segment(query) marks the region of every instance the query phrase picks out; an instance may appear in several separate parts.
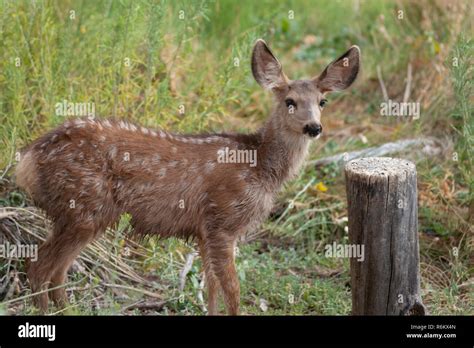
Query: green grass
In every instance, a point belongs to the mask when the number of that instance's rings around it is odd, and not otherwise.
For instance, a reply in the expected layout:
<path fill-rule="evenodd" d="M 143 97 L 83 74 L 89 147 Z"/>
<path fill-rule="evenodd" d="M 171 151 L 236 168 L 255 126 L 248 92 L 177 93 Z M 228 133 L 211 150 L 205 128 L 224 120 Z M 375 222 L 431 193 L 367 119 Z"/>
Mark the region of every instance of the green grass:
<path fill-rule="evenodd" d="M 36 137 L 63 121 L 64 117 L 55 114 L 55 104 L 63 100 L 95 103 L 97 117 L 120 116 L 148 125 L 184 132 L 232 130 L 246 132 L 255 130 L 270 113 L 272 99 L 253 80 L 250 70 L 251 47 L 256 38 L 262 37 L 270 44 L 291 78 L 314 76 L 353 43 L 362 49 L 362 72 L 354 88 L 346 93 L 332 96 L 322 121 L 329 134 L 314 145 L 311 154 L 312 159 L 376 145 L 387 141 L 418 136 L 449 136 L 455 148 L 445 157 L 422 160 L 417 164 L 420 195 L 420 228 L 423 296 L 432 314 L 472 314 L 472 267 L 469 262 L 470 254 L 468 212 L 473 203 L 472 156 L 472 25 L 469 21 L 470 1 L 459 1 L 453 9 L 447 10 L 441 1 L 260 1 L 243 0 L 203 1 L 14 1 L 0 0 L 0 168 L 9 169 L 0 182 L 0 206 L 19 206 L 31 204 L 9 179 L 16 152 Z M 330 166 L 320 169 L 306 168 L 297 179 L 287 184 L 276 203 L 283 211 L 309 181 L 325 183 L 329 190 L 323 193 L 311 187 L 299 196 L 283 218 L 267 220 L 259 230 L 259 238 L 241 245 L 237 263 L 242 289 L 242 312 L 248 314 L 298 314 L 345 315 L 350 313 L 349 268 L 348 261 L 324 257 L 324 244 L 347 241 L 344 181 L 338 167 Z M 194 263 L 182 293 L 178 291 L 180 265 L 193 247 L 175 239 L 159 241 L 152 238 L 143 242 L 149 253 L 133 265 L 139 274 L 156 275 L 156 290 L 168 301 L 159 314 L 204 314 L 197 298 L 202 278 L 199 257 Z M 422 103 L 422 117 L 417 121 L 380 118 L 379 105 L 382 99 L 375 67 L 380 67 L 391 98 L 402 99 L 408 61 L 414 66 L 411 99 Z M 73 304 L 67 313 L 88 314 L 119 314 L 124 304 L 140 299 L 141 294 L 124 290 L 128 300 L 107 289 L 98 301 L 93 290 L 72 291 Z M 73 273 L 69 280 L 83 287 L 91 281 Z M 19 311 L 26 314 L 36 313 L 27 299 Z M 455 186 L 452 195 L 447 195 L 443 186 L 446 181 Z M 7 264 L 0 260 L 0 275 L 7 271 Z M 459 155 L 458 161 L 448 160 L 453 151 Z M 90 307 L 97 301 L 104 303 L 94 310 Z M 454 57 L 459 58 L 457 67 L 451 64 Z M 333 135 L 340 130 L 348 130 L 344 135 Z M 369 140 L 366 144 L 358 134 L 362 134 Z M 459 249 L 458 257 L 452 254 L 455 247 Z"/>
<path fill-rule="evenodd" d="M 452 112 L 453 126 L 458 135 L 459 140 L 456 144 L 456 155 L 455 159 L 459 162 L 459 171 L 462 177 L 461 180 L 467 183 L 469 188 L 469 193 L 465 200 L 472 203 L 474 200 L 474 181 L 471 171 L 473 167 L 472 150 L 474 147 L 474 117 L 473 119 L 474 109 L 472 103 L 474 74 L 472 64 L 472 55 L 474 51 L 474 44 L 471 38 L 467 38 L 464 36 L 460 36 L 455 45 L 451 57 L 451 64 L 450 68 L 453 81 L 454 94 L 455 100 L 455 106 Z"/>

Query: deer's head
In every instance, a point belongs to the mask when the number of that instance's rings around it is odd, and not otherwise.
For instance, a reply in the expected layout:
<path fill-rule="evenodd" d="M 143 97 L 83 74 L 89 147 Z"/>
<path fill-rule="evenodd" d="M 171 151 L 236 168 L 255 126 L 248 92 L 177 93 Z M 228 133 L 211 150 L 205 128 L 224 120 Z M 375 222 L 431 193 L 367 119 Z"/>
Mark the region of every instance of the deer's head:
<path fill-rule="evenodd" d="M 321 119 L 321 113 L 327 102 L 325 97 L 328 92 L 339 91 L 346 89 L 353 83 L 358 74 L 360 63 L 360 50 L 357 46 L 353 46 L 341 56 L 328 65 L 320 75 L 308 80 L 291 80 L 284 74 L 281 64 L 263 40 L 258 39 L 254 47 L 252 57 L 252 70 L 254 78 L 263 88 L 273 91 L 276 97 L 276 111 L 274 115 L 278 125 L 283 130 L 291 133 L 315 137 L 321 134 L 322 130 Z"/>

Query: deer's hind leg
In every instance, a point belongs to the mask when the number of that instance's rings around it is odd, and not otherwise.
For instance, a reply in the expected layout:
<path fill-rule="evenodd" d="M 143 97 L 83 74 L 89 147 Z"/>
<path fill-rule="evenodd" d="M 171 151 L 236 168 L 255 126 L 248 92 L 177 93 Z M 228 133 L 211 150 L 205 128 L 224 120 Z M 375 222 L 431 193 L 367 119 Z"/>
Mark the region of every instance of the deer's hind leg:
<path fill-rule="evenodd" d="M 53 263 L 50 256 L 54 247 L 54 238 L 52 234 L 39 248 L 36 262 L 29 259 L 27 267 L 27 275 L 32 293 L 42 292 L 33 297 L 34 305 L 43 313 L 47 312 L 48 304 L 48 296 L 47 291 L 51 277 L 53 268 Z"/>
<path fill-rule="evenodd" d="M 62 245 L 67 245 L 64 252 L 58 250 L 56 257 L 56 262 L 54 270 L 52 274 L 50 287 L 53 288 L 50 293 L 50 297 L 58 307 L 63 307 L 67 302 L 67 297 L 65 287 L 63 287 L 67 278 L 67 273 L 69 269 L 82 250 L 87 246 L 87 244 L 94 240 L 96 236 L 102 233 L 106 229 L 104 228 L 98 229 L 98 226 L 90 225 L 73 226 L 70 231 L 65 231 L 67 234 L 62 242 Z"/>
<path fill-rule="evenodd" d="M 205 275 L 206 282 L 208 291 L 208 315 L 218 315 L 218 304 L 219 286 L 219 282 L 215 274 L 213 269 L 211 260 L 208 254 L 206 243 L 202 241 L 199 241 L 199 248 L 200 252 Z"/>
<path fill-rule="evenodd" d="M 53 232 L 44 244 L 40 246 L 38 253 L 38 258 L 37 262 L 31 262 L 27 273 L 30 283 L 32 292 L 43 292 L 35 296 L 35 302 L 36 305 L 42 313 L 46 312 L 48 307 L 48 287 L 54 288 L 63 285 L 67 276 L 67 271 L 72 263 L 82 250 L 94 237 L 97 233 L 96 227 L 93 223 L 76 225 L 72 224 L 62 225 L 56 223 L 54 227 Z M 63 305 L 67 302 L 65 288 L 51 289 L 51 298 L 56 304 Z"/>

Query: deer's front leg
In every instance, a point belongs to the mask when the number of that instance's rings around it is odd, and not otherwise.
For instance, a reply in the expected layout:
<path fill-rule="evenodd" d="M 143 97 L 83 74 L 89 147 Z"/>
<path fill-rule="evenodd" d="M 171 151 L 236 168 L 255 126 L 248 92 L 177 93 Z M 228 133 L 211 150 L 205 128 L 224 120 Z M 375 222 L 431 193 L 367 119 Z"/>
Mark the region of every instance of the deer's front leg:
<path fill-rule="evenodd" d="M 234 239 L 227 237 L 215 237 L 206 244 L 207 248 L 206 252 L 208 255 L 212 270 L 218 281 L 222 289 L 227 312 L 230 315 L 239 315 L 240 295 L 240 287 L 234 260 L 234 247 L 235 243 Z"/>

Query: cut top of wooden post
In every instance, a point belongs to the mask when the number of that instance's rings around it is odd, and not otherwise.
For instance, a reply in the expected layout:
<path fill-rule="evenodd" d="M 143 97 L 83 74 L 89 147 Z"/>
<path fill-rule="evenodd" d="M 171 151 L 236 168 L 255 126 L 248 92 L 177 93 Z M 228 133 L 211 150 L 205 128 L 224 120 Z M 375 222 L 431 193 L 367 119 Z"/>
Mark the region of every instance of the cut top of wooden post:
<path fill-rule="evenodd" d="M 390 176 L 398 176 L 404 172 L 407 173 L 411 173 L 416 171 L 416 167 L 414 163 L 410 161 L 397 158 L 383 157 L 369 157 L 367 158 L 362 158 L 353 160 L 347 163 L 345 169 L 347 174 L 347 172 L 354 176 L 368 177 L 369 176 L 379 176 L 383 177 Z"/>

